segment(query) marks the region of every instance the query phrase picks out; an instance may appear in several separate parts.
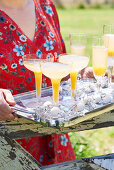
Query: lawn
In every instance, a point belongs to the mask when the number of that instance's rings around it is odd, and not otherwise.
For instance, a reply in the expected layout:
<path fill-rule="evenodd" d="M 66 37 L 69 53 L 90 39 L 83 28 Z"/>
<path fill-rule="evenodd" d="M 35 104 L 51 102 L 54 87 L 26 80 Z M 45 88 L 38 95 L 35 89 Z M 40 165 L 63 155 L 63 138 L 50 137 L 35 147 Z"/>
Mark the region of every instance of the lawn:
<path fill-rule="evenodd" d="M 92 41 L 92 36 L 97 35 L 102 35 L 103 29 L 103 25 L 106 24 L 114 23 L 114 9 L 109 9 L 109 8 L 107 9 L 71 9 L 57 9 L 59 16 L 60 24 L 61 28 L 61 32 L 66 45 L 67 52 L 70 52 L 69 35 L 69 33 L 74 32 L 83 32 L 88 34 L 87 52 L 88 56 L 89 54 L 91 59 L 91 49 Z M 91 65 L 91 60 L 90 61 L 89 65 Z"/>
<path fill-rule="evenodd" d="M 114 9 L 87 9 L 60 9 L 58 8 L 57 10 L 59 17 L 61 29 L 61 32 L 66 45 L 67 52 L 70 52 L 69 35 L 69 33 L 74 32 L 83 32 L 88 33 L 88 37 L 87 52 L 90 56 L 91 57 L 92 36 L 97 35 L 97 34 L 102 35 L 103 25 L 104 24 L 114 23 Z M 86 132 L 71 133 L 69 134 L 73 145 L 73 147 L 77 156 L 77 158 L 91 157 L 92 156 L 106 154 L 114 152 L 114 127 L 111 127 L 107 128 L 95 130 L 85 131 Z M 91 65 L 91 60 L 90 61 L 89 65 Z"/>

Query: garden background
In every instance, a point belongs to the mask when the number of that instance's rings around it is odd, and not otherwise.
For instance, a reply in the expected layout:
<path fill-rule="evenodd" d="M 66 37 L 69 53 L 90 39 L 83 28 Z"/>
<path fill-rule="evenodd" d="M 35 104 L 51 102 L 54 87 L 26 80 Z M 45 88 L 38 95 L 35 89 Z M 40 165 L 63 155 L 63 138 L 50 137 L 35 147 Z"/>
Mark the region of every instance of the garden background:
<path fill-rule="evenodd" d="M 63 0 L 53 0 L 56 5 L 58 14 L 59 16 L 61 31 L 64 40 L 66 45 L 66 48 L 68 53 L 70 52 L 69 33 L 74 32 L 79 33 L 81 32 L 88 33 L 87 54 L 89 54 L 92 59 L 91 51 L 92 41 L 92 36 L 97 35 L 97 34 L 102 35 L 103 29 L 103 25 L 106 24 L 114 23 L 114 7 L 113 0 L 111 1 L 105 1 L 105 0 L 100 3 L 101 1 L 92 4 L 88 3 L 89 2 L 93 0 L 89 1 L 85 3 L 84 0 L 82 1 L 78 1 L 78 3 L 72 0 L 67 1 Z M 71 141 L 77 157 L 77 159 L 87 157 L 106 154 L 114 152 L 114 127 L 108 127 L 110 128 L 105 128 L 96 130 L 92 130 L 81 132 L 73 133 L 69 133 Z M 63 4 L 61 5 L 60 1 L 63 1 Z M 91 59 L 90 61 L 89 65 L 91 66 Z M 75 2 L 74 4 L 73 6 L 73 2 Z"/>

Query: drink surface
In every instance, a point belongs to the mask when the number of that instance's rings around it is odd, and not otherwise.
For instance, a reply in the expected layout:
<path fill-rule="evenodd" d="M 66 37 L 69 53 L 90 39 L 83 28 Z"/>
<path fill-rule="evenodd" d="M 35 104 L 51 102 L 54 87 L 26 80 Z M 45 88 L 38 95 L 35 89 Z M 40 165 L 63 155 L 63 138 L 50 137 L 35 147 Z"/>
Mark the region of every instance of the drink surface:
<path fill-rule="evenodd" d="M 68 55 L 64 55 L 60 56 L 59 61 L 62 63 L 67 64 L 71 66 L 71 71 L 69 72 L 78 72 L 87 66 L 89 61 L 89 58 L 85 56 L 79 56 L 74 54 L 70 54 Z"/>
<path fill-rule="evenodd" d="M 85 51 L 86 47 L 82 45 L 71 45 L 71 52 L 72 54 L 76 54 L 81 56 L 85 56 Z"/>
<path fill-rule="evenodd" d="M 23 62 L 24 66 L 28 69 L 34 72 L 41 72 L 41 62 L 39 60 L 35 59 L 29 59 L 31 60 L 27 60 Z"/>
<path fill-rule="evenodd" d="M 67 76 L 70 72 L 70 66 L 60 63 L 54 62 L 45 62 L 47 63 L 43 63 L 41 67 L 42 71 L 43 74 L 51 79 L 61 79 Z"/>

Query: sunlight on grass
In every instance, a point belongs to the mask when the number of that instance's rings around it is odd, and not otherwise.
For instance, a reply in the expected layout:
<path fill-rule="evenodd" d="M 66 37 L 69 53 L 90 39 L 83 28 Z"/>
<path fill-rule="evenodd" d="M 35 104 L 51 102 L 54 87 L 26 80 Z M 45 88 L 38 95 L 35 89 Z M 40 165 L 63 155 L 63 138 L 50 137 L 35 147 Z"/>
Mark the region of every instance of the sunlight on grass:
<path fill-rule="evenodd" d="M 74 32 L 84 32 L 88 34 L 87 54 L 89 54 L 91 58 L 91 51 L 92 40 L 92 36 L 97 35 L 102 35 L 103 27 L 104 24 L 108 24 L 113 22 L 114 24 L 114 10 L 112 9 L 83 9 L 85 10 L 80 9 L 76 9 L 72 8 L 74 9 L 57 9 L 57 10 L 59 17 L 61 29 L 61 33 L 65 42 L 66 46 L 67 52 L 70 52 L 69 35 L 69 33 Z M 91 61 L 90 59 L 90 64 L 88 65 L 91 65 Z"/>
<path fill-rule="evenodd" d="M 89 157 L 94 156 L 107 154 L 112 153 L 114 152 L 114 127 L 110 127 L 106 128 L 94 130 L 92 130 L 81 132 L 73 133 L 69 133 L 72 144 L 75 151 L 75 153 L 77 157 L 77 159 Z"/>

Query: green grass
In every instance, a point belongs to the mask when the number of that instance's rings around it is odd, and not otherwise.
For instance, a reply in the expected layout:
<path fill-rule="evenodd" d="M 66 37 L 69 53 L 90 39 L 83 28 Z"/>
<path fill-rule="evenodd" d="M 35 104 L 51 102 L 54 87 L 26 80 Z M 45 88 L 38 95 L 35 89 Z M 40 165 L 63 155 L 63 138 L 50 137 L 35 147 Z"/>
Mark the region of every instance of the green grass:
<path fill-rule="evenodd" d="M 87 53 L 88 54 L 90 55 L 90 59 L 91 57 L 91 50 L 92 40 L 92 36 L 97 35 L 102 35 L 103 27 L 104 24 L 114 23 L 114 10 L 110 8 L 106 9 L 83 9 L 85 10 L 79 9 L 59 9 L 59 8 L 57 9 L 58 13 L 60 22 L 61 30 L 62 35 L 66 45 L 67 52 L 70 52 L 69 35 L 69 33 L 74 32 L 78 33 L 83 32 L 87 33 L 88 35 Z M 90 66 L 91 64 L 91 59 L 89 64 Z"/>
<path fill-rule="evenodd" d="M 114 127 L 110 127 L 106 128 L 94 130 L 92 130 L 81 132 L 73 133 L 69 133 L 72 144 L 76 155 L 77 159 L 90 157 L 95 156 L 107 154 L 112 153 L 114 152 Z"/>
<path fill-rule="evenodd" d="M 108 9 L 83 9 L 85 10 L 79 9 L 57 9 L 60 21 L 61 31 L 64 40 L 66 45 L 67 52 L 70 52 L 69 35 L 69 33 L 74 32 L 83 32 L 88 33 L 88 39 L 87 50 L 88 48 L 87 54 L 88 52 L 91 58 L 91 56 L 92 36 L 97 35 L 102 35 L 103 25 L 104 24 L 114 23 L 114 10 L 110 8 L 111 9 L 107 8 Z M 114 152 L 114 147 L 113 143 L 114 135 L 114 127 L 109 127 L 111 128 L 106 128 L 102 129 L 94 130 L 87 131 L 75 133 L 70 133 L 70 138 L 77 157 L 78 159 L 81 158 L 94 156 L 99 155 L 106 154 Z M 91 59 L 90 61 L 90 66 L 91 64 Z"/>

